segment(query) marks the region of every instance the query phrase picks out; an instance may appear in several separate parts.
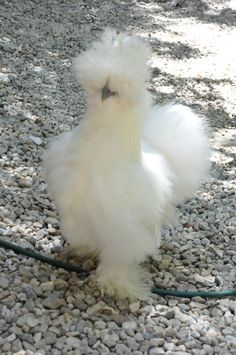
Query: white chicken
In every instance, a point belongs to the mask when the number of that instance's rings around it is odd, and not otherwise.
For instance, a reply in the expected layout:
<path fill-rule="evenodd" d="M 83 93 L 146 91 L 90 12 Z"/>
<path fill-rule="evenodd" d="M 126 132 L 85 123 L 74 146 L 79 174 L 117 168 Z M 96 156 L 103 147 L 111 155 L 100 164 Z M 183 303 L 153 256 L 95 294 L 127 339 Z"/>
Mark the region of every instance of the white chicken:
<path fill-rule="evenodd" d="M 209 154 L 208 141 L 202 118 L 193 113 L 189 108 L 179 105 L 152 106 L 150 94 L 146 88 L 146 82 L 151 76 L 146 62 L 151 52 L 150 47 L 142 40 L 123 33 L 119 34 L 112 30 L 105 30 L 100 39 L 92 44 L 91 48 L 82 53 L 74 62 L 74 68 L 76 75 L 87 94 L 87 113 L 78 126 L 68 133 L 64 134 L 52 143 L 44 157 L 44 162 L 47 182 L 59 209 L 62 231 L 72 247 L 78 255 L 95 253 L 100 258 L 97 270 L 98 285 L 109 294 L 120 297 L 141 298 L 148 294 L 148 282 L 140 264 L 147 256 L 155 254 L 161 238 L 161 226 L 167 222 L 176 204 L 192 196 L 206 175 L 209 164 Z"/>

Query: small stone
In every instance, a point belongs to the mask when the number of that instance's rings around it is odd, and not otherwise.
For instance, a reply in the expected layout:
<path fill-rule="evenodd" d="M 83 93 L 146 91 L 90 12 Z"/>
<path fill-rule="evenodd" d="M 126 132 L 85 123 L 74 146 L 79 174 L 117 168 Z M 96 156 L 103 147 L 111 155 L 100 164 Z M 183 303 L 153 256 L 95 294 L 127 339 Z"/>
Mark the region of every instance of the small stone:
<path fill-rule="evenodd" d="M 140 342 L 144 341 L 144 337 L 142 333 L 136 333 L 135 336 L 135 340 L 139 342 Z"/>
<path fill-rule="evenodd" d="M 82 341 L 78 338 L 74 337 L 70 337 L 66 339 L 66 344 L 71 347 L 76 349 L 80 348 L 81 342 Z"/>
<path fill-rule="evenodd" d="M 137 329 L 137 322 L 133 321 L 126 321 L 128 322 L 124 322 L 122 325 L 122 329 L 126 331 L 130 330 L 134 330 L 133 331 Z"/>
<path fill-rule="evenodd" d="M 174 351 L 175 347 L 175 344 L 173 343 L 165 343 L 164 345 L 164 349 L 167 351 L 172 351 L 170 352 Z"/>
<path fill-rule="evenodd" d="M 1 73 L 0 71 L 0 83 L 4 83 L 5 84 L 9 82 L 10 81 L 9 76 L 7 73 Z"/>
<path fill-rule="evenodd" d="M 224 282 L 223 278 L 219 275 L 216 275 L 215 277 L 215 281 L 217 286 L 222 286 Z"/>
<path fill-rule="evenodd" d="M 106 328 L 106 323 L 103 321 L 97 321 L 94 323 L 94 327 L 101 330 Z"/>
<path fill-rule="evenodd" d="M 29 139 L 35 143 L 35 144 L 40 145 L 42 144 L 42 139 L 38 137 L 30 135 L 32 136 L 28 137 L 31 138 Z"/>
<path fill-rule="evenodd" d="M 52 332 L 48 331 L 44 336 L 44 340 L 47 345 L 50 345 L 55 343 L 57 339 L 56 334 Z"/>
<path fill-rule="evenodd" d="M 137 343 L 133 337 L 132 335 L 132 337 L 128 337 L 126 340 L 126 343 L 130 350 L 131 349 L 133 351 L 138 349 L 140 345 L 140 344 Z"/>
<path fill-rule="evenodd" d="M 213 286 L 215 282 L 215 277 L 210 275 L 208 276 L 204 276 L 197 274 L 195 275 L 194 276 L 194 281 L 201 284 L 208 286 Z"/>
<path fill-rule="evenodd" d="M 68 288 L 68 282 L 64 281 L 66 280 L 61 279 L 57 279 L 55 282 L 55 289 L 58 290 L 64 290 Z"/>
<path fill-rule="evenodd" d="M 8 342 L 12 342 L 16 339 L 16 335 L 14 334 L 12 334 L 8 336 L 5 340 Z"/>
<path fill-rule="evenodd" d="M 195 296 L 197 297 L 194 297 L 190 300 L 192 301 L 200 303 L 204 303 L 207 301 L 205 299 L 199 296 Z"/>
<path fill-rule="evenodd" d="M 205 309 L 207 307 L 206 304 L 192 301 L 191 304 L 191 308 L 193 309 L 194 308 L 201 309 Z"/>
<path fill-rule="evenodd" d="M 12 353 L 14 353 L 14 355 L 20 352 L 21 349 L 22 351 L 22 344 L 20 340 L 18 339 L 16 339 L 12 344 L 11 351 L 12 349 Z"/>
<path fill-rule="evenodd" d="M 88 342 L 88 346 L 90 347 L 94 347 L 92 346 L 96 343 L 97 339 L 97 336 L 93 335 L 95 336 L 89 337 Z"/>
<path fill-rule="evenodd" d="M 58 298 L 58 295 L 53 293 L 54 294 L 50 294 L 46 299 L 42 301 L 42 305 L 49 309 L 54 310 L 52 309 L 57 309 L 64 305 L 65 303 L 66 302 L 62 299 Z"/>
<path fill-rule="evenodd" d="M 168 300 L 168 303 L 170 307 L 176 306 L 179 302 L 179 300 L 177 299 L 172 299 Z"/>
<path fill-rule="evenodd" d="M 165 269 L 169 267 L 172 261 L 172 257 L 169 255 L 163 255 L 161 261 L 160 266 L 161 270 L 163 268 Z"/>
<path fill-rule="evenodd" d="M 86 304 L 81 298 L 76 298 L 78 299 L 75 299 L 74 303 L 75 307 L 81 311 L 85 311 L 87 309 L 87 305 Z"/>
<path fill-rule="evenodd" d="M 25 314 L 21 316 L 17 319 L 16 324 L 20 326 L 25 326 L 23 325 L 27 324 L 27 322 L 28 318 L 32 315 L 30 313 L 26 313 L 28 314 Z"/>
<path fill-rule="evenodd" d="M 162 338 L 164 333 L 164 332 L 163 328 L 159 326 L 155 326 L 154 328 L 154 332 L 153 337 Z"/>
<path fill-rule="evenodd" d="M 182 256 L 190 262 L 194 264 L 197 260 L 197 259 L 194 254 L 189 251 L 185 251 L 187 252 L 182 253 Z"/>
<path fill-rule="evenodd" d="M 46 282 L 45 282 L 41 284 L 41 288 L 44 292 L 47 291 L 53 291 L 54 289 L 54 282 L 50 281 Z"/>
<path fill-rule="evenodd" d="M 207 337 L 205 338 L 213 338 L 217 337 L 218 332 L 217 331 L 217 330 L 213 328 L 209 328 L 208 331 L 207 331 L 205 336 Z"/>
<path fill-rule="evenodd" d="M 99 302 L 95 304 L 90 307 L 87 308 L 86 312 L 89 316 L 90 315 L 97 313 L 102 311 L 101 310 L 105 307 L 105 303 L 103 301 L 99 301 Z"/>
<path fill-rule="evenodd" d="M 26 321 L 27 325 L 31 328 L 33 328 L 38 325 L 40 321 L 36 318 L 35 318 L 33 314 L 29 314 L 29 315 Z"/>
<path fill-rule="evenodd" d="M 27 188 L 31 187 L 32 184 L 31 184 L 30 180 L 22 178 L 20 178 L 18 182 L 18 186 L 22 188 Z"/>
<path fill-rule="evenodd" d="M 115 333 L 111 334 L 107 333 L 102 339 L 103 343 L 110 348 L 111 347 L 115 345 L 119 339 L 119 336 Z"/>
<path fill-rule="evenodd" d="M 191 336 L 196 339 L 198 339 L 200 337 L 200 333 L 196 331 L 192 331 L 194 332 L 191 332 Z"/>
<path fill-rule="evenodd" d="M 191 341 L 186 341 L 185 345 L 187 349 L 191 349 L 198 348 L 198 342 L 197 344 L 195 340 L 189 340 Z"/>
<path fill-rule="evenodd" d="M 142 313 L 149 314 L 153 314 L 151 313 L 155 312 L 155 308 L 151 305 L 148 305 L 142 308 L 141 309 Z"/>
<path fill-rule="evenodd" d="M 115 348 L 116 352 L 116 354 L 130 354 L 131 352 L 131 350 L 124 344 L 120 343 L 118 344 L 117 344 Z"/>
<path fill-rule="evenodd" d="M 42 337 L 42 333 L 36 333 L 34 336 L 34 341 L 38 343 L 39 342 L 41 341 Z"/>
<path fill-rule="evenodd" d="M 107 324 L 109 330 L 113 331 L 119 329 L 118 325 L 113 321 L 109 321 Z"/>
<path fill-rule="evenodd" d="M 219 249 L 212 245 L 209 245 L 208 250 L 214 252 L 212 253 L 216 253 L 214 254 L 221 258 L 223 257 L 223 251 Z"/>
<path fill-rule="evenodd" d="M 165 316 L 168 320 L 174 319 L 175 317 L 175 311 L 173 310 L 169 311 L 168 311 Z"/>
<path fill-rule="evenodd" d="M 149 351 L 149 355 L 164 355 L 165 353 L 164 349 L 160 348 L 151 348 Z"/>
<path fill-rule="evenodd" d="M 9 343 L 4 343 L 1 348 L 2 352 L 8 353 L 9 351 L 10 353 L 11 345 L 10 343 Z"/>
<path fill-rule="evenodd" d="M 0 275 L 0 288 L 4 289 L 4 290 L 8 288 L 9 284 L 9 281 L 4 275 Z"/>
<path fill-rule="evenodd" d="M 179 4 L 179 0 L 172 0 L 169 5 L 169 6 L 173 8 L 173 7 L 177 7 Z"/>
<path fill-rule="evenodd" d="M 22 329 L 20 327 L 13 325 L 9 330 L 11 331 L 9 332 L 16 334 L 17 336 L 21 336 L 22 334 Z"/>
<path fill-rule="evenodd" d="M 165 341 L 163 338 L 151 338 L 150 341 L 150 346 L 156 347 L 160 347 L 164 345 Z"/>
<path fill-rule="evenodd" d="M 59 336 L 60 334 L 61 333 L 59 328 L 54 326 L 50 326 L 50 328 L 48 330 L 54 333 Z"/>
<path fill-rule="evenodd" d="M 227 343 L 228 343 L 236 349 L 236 336 L 230 335 L 226 335 L 225 340 L 226 338 Z"/>
<path fill-rule="evenodd" d="M 129 306 L 131 314 L 132 313 L 133 313 L 137 312 L 140 308 L 140 302 L 134 302 L 136 303 L 131 303 Z"/>

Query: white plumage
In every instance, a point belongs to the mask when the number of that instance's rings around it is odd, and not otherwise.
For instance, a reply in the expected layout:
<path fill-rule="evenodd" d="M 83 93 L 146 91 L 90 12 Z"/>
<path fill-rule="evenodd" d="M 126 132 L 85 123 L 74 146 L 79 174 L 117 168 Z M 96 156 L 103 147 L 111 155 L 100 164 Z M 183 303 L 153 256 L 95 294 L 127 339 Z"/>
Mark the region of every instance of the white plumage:
<path fill-rule="evenodd" d="M 87 113 L 78 126 L 70 132 L 61 136 L 51 144 L 44 158 L 47 182 L 59 208 L 62 230 L 71 245 L 78 253 L 96 253 L 99 257 L 99 265 L 97 271 L 97 277 L 99 286 L 110 294 L 115 294 L 120 297 L 142 297 L 147 294 L 148 284 L 140 265 L 148 255 L 153 255 L 160 243 L 161 225 L 167 221 L 176 204 L 193 195 L 205 176 L 209 165 L 209 155 L 208 142 L 202 118 L 196 115 L 187 107 L 180 105 L 152 106 L 150 95 L 146 88 L 146 82 L 149 78 L 149 71 L 146 61 L 151 52 L 149 46 L 140 39 L 117 33 L 111 30 L 106 30 L 99 41 L 93 43 L 91 48 L 83 53 L 75 60 L 74 69 L 76 74 L 87 94 Z"/>

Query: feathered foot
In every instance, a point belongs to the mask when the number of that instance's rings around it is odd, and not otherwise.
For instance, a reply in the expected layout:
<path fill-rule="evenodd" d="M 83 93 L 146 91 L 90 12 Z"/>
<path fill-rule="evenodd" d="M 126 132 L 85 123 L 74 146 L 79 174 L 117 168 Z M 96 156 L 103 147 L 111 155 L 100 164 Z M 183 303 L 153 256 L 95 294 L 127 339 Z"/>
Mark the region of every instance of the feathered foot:
<path fill-rule="evenodd" d="M 118 299 L 122 299 L 127 298 L 132 301 L 136 299 L 144 300 L 149 298 L 151 294 L 150 288 L 149 284 L 150 278 L 149 274 L 142 269 L 139 265 L 125 266 L 119 266 L 111 265 L 104 267 L 104 265 L 100 264 L 97 270 L 98 276 L 98 284 L 101 291 L 102 297 L 105 293 L 110 296 Z"/>

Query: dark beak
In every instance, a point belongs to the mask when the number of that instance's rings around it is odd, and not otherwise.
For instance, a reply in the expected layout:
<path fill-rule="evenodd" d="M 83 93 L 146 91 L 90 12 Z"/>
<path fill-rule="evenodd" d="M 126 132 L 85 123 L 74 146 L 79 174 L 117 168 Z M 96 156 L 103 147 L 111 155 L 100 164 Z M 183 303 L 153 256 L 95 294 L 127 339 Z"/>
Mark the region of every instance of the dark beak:
<path fill-rule="evenodd" d="M 107 84 L 103 87 L 102 92 L 102 93 L 101 97 L 102 101 L 112 96 L 118 95 L 117 94 L 116 92 L 112 92 L 109 88 Z"/>

